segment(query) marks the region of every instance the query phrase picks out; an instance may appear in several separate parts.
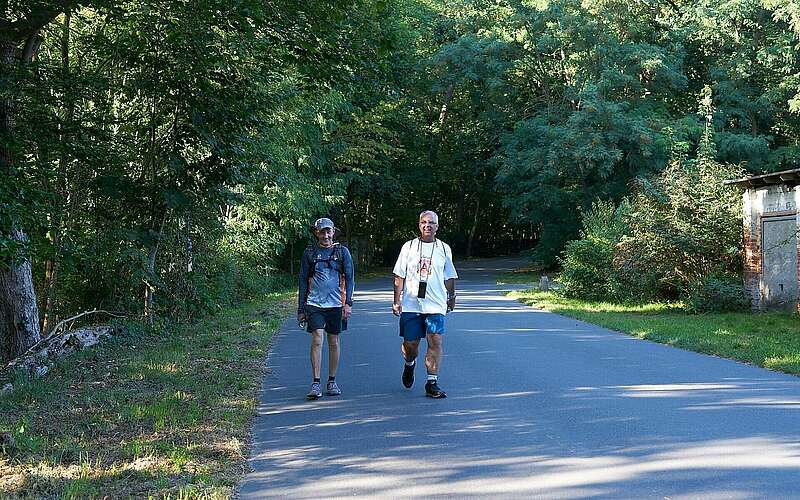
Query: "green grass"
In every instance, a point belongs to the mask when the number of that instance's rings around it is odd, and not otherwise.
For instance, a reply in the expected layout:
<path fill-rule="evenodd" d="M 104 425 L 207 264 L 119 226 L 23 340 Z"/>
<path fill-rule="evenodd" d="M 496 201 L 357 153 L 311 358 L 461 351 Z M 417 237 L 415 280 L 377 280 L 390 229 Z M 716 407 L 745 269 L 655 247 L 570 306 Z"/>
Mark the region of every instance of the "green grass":
<path fill-rule="evenodd" d="M 686 313 L 680 303 L 655 303 L 632 305 L 567 299 L 555 293 L 526 290 L 509 294 L 526 304 L 626 333 L 636 337 L 670 345 L 684 349 L 728 358 L 795 375 L 800 375 L 800 319 L 796 314 L 774 312 L 766 313 L 714 313 L 694 315 Z"/>
<path fill-rule="evenodd" d="M 0 498 L 229 498 L 245 470 L 246 446 L 264 368 L 263 361 L 272 336 L 295 303 L 290 293 L 274 294 L 258 302 L 221 313 L 201 322 L 169 328 L 131 330 L 96 348 L 77 354 L 54 368 L 45 378 L 34 380 L 15 380 L 15 391 L 0 398 L 0 433 L 11 433 L 16 444 L 12 452 L 0 456 Z"/>

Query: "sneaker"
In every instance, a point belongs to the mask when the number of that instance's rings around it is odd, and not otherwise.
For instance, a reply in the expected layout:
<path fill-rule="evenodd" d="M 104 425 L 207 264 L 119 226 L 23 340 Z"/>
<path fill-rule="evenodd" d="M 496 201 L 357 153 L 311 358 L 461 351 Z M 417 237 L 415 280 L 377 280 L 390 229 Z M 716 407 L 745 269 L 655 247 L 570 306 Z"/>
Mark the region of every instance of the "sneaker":
<path fill-rule="evenodd" d="M 326 391 L 327 395 L 332 396 L 337 396 L 341 395 L 341 391 L 337 384 L 335 380 L 333 381 L 328 381 Z"/>
<path fill-rule="evenodd" d="M 315 400 L 322 397 L 321 384 L 318 382 L 312 382 L 310 390 L 306 397 L 310 400 Z"/>
<path fill-rule="evenodd" d="M 404 367 L 402 375 L 402 382 L 405 388 L 412 388 L 414 381 L 414 371 L 416 364 L 416 362 L 410 366 L 404 363 Z"/>
<path fill-rule="evenodd" d="M 428 381 L 425 386 L 426 396 L 429 397 L 438 399 L 439 398 L 446 398 L 447 396 L 445 392 L 439 388 L 437 381 Z"/>

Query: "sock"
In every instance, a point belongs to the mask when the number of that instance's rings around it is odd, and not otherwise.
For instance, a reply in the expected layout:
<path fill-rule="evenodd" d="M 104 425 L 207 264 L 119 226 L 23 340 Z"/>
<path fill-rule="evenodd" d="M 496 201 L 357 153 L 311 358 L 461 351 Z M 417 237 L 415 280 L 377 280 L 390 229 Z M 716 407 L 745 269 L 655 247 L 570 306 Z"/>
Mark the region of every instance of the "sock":
<path fill-rule="evenodd" d="M 328 382 L 331 382 L 335 380 L 335 376 L 329 376 L 328 378 Z"/>
<path fill-rule="evenodd" d="M 430 382 L 434 382 L 438 381 L 438 375 L 436 374 L 428 374 L 427 377 L 427 381 Z"/>
<path fill-rule="evenodd" d="M 315 377 L 313 380 L 313 382 L 318 383 L 320 383 L 321 379 L 319 377 Z"/>
<path fill-rule="evenodd" d="M 416 362 L 416 359 L 415 359 L 410 362 L 406 361 L 405 360 L 405 365 L 408 366 L 414 366 Z"/>

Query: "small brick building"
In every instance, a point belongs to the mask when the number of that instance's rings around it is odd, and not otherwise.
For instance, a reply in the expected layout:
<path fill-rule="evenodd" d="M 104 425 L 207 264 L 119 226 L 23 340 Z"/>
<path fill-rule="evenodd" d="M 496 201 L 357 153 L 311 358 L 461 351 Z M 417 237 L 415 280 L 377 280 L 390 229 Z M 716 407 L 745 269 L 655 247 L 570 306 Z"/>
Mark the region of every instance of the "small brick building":
<path fill-rule="evenodd" d="M 744 235 L 744 278 L 746 291 L 750 295 L 753 310 L 781 309 L 798 311 L 798 293 L 800 280 L 798 234 L 800 223 L 796 210 L 800 202 L 800 168 L 774 173 L 727 181 L 726 184 L 739 186 L 744 189 L 743 201 Z"/>

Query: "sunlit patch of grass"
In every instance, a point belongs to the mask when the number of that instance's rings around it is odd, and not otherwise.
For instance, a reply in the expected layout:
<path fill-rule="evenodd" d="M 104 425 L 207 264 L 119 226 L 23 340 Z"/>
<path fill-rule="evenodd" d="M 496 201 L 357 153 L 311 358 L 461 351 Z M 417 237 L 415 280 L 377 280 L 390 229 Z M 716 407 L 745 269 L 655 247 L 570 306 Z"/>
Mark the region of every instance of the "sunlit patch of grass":
<path fill-rule="evenodd" d="M 128 407 L 127 419 L 137 423 L 151 423 L 155 431 L 159 432 L 167 429 L 176 429 L 194 426 L 200 421 L 201 411 L 198 402 L 190 398 L 186 392 L 177 391 L 173 394 L 164 396 L 160 400 L 132 405 Z"/>
<path fill-rule="evenodd" d="M 229 498 L 242 473 L 247 438 L 264 369 L 263 362 L 271 337 L 294 305 L 290 293 L 274 294 L 260 302 L 223 312 L 202 322 L 117 338 L 95 349 L 76 355 L 40 380 L 20 380 L 12 394 L 0 397 L 0 431 L 12 433 L 16 443 L 13 457 L 0 455 L 0 498 L 196 498 Z"/>
<path fill-rule="evenodd" d="M 800 376 L 800 319 L 794 314 L 777 312 L 763 313 L 740 312 L 736 313 L 688 314 L 681 303 L 656 303 L 628 304 L 588 301 L 566 298 L 556 293 L 533 290 L 513 292 L 509 295 L 529 305 L 582 320 L 626 333 L 636 337 L 695 351 L 733 359 Z"/>

